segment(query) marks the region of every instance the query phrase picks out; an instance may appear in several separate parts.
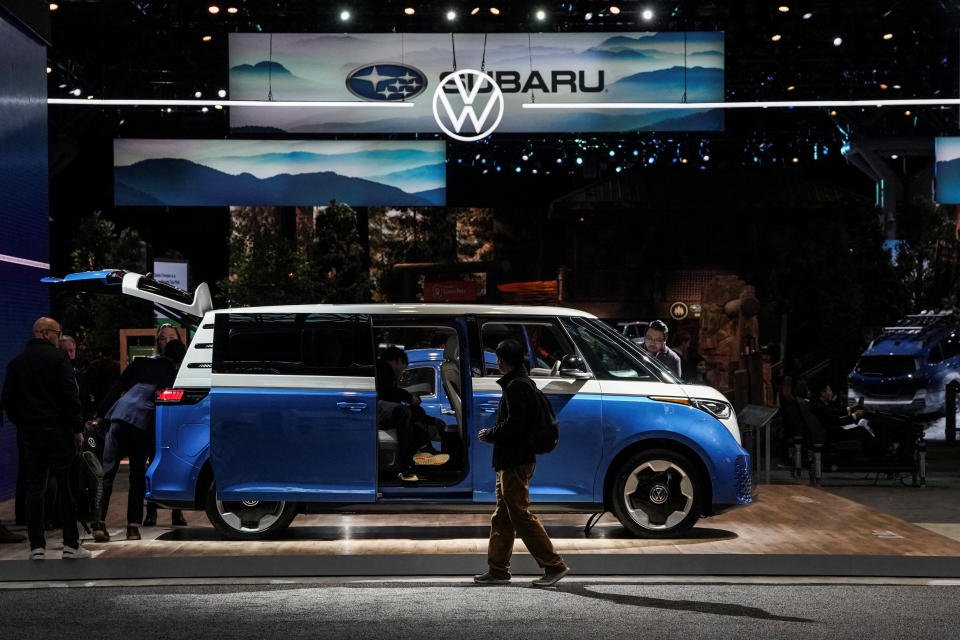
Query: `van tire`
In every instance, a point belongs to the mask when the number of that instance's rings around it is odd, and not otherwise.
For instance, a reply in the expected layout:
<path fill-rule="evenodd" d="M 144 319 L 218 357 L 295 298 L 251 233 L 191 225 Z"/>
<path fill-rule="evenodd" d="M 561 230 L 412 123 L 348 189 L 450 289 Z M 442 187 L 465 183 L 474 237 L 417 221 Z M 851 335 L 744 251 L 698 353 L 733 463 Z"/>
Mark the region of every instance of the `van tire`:
<path fill-rule="evenodd" d="M 205 510 L 209 520 L 216 530 L 228 539 L 239 540 L 257 540 L 271 537 L 286 529 L 297 514 L 296 504 L 284 501 L 221 501 L 217 499 L 215 482 L 211 482 L 208 489 L 205 504 Z"/>
<path fill-rule="evenodd" d="M 628 530 L 636 536 L 650 538 L 662 538 L 675 537 L 691 528 L 700 517 L 705 490 L 697 468 L 685 455 L 666 449 L 655 449 L 641 452 L 629 457 L 620 467 L 615 478 L 610 501 L 613 513 Z"/>

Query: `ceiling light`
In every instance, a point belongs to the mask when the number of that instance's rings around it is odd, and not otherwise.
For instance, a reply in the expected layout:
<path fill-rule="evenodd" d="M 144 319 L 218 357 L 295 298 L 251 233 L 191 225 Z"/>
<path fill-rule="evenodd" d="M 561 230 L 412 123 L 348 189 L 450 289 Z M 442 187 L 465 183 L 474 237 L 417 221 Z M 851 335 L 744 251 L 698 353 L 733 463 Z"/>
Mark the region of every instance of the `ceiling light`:
<path fill-rule="evenodd" d="M 841 46 L 843 42 L 843 41 L 842 37 L 838 36 L 836 36 L 833 40 L 833 45 L 837 47 Z"/>
<path fill-rule="evenodd" d="M 883 34 L 883 36 L 882 36 L 884 40 L 890 40 L 894 38 L 893 34 L 888 32 L 888 33 Z"/>
<path fill-rule="evenodd" d="M 202 41 L 205 42 L 209 42 L 212 40 L 212 36 L 210 35 L 205 35 L 202 37 Z"/>
<path fill-rule="evenodd" d="M 806 13 L 804 13 L 802 17 L 804 20 L 808 20 L 812 18 L 813 14 L 814 13 L 808 12 Z"/>
<path fill-rule="evenodd" d="M 200 91 L 196 91 L 194 95 L 198 99 L 202 97 L 202 92 Z"/>
<path fill-rule="evenodd" d="M 59 9 L 59 5 L 56 3 L 50 3 L 49 6 L 49 10 L 51 11 L 55 11 Z"/>
<path fill-rule="evenodd" d="M 476 15 L 479 13 L 480 9 L 480 7 L 475 7 L 471 10 L 470 14 L 472 15 Z M 448 15 L 448 19 L 450 19 L 449 16 L 449 12 Z"/>
<path fill-rule="evenodd" d="M 234 14 L 238 13 L 238 8 L 236 7 L 228 7 L 227 12 L 230 14 Z"/>
<path fill-rule="evenodd" d="M 415 8 L 411 7 L 407 7 L 405 8 L 404 9 L 404 13 L 409 16 L 410 15 L 414 15 L 415 13 Z"/>
<path fill-rule="evenodd" d="M 75 96 L 80 96 L 82 92 L 80 88 L 76 88 L 69 92 Z"/>
<path fill-rule="evenodd" d="M 208 8 L 208 12 L 212 14 L 216 14 L 219 13 L 220 9 L 217 5 L 210 5 Z"/>
<path fill-rule="evenodd" d="M 880 89 L 882 90 L 886 90 L 889 88 L 887 84 L 883 83 L 882 82 L 879 86 Z"/>
<path fill-rule="evenodd" d="M 892 89 L 899 90 L 901 89 L 901 85 L 897 84 L 894 84 Z"/>
<path fill-rule="evenodd" d="M 912 114 L 913 113 L 909 110 L 905 110 L 904 115 L 907 116 L 911 116 Z"/>
<path fill-rule="evenodd" d="M 222 110 L 223 109 L 223 105 L 217 104 L 213 106 L 215 107 L 214 108 L 218 110 Z"/>
<path fill-rule="evenodd" d="M 654 15 L 653 11 L 650 9 L 644 9 L 641 13 L 642 19 L 649 22 L 653 19 Z"/>
<path fill-rule="evenodd" d="M 611 5 L 609 8 L 609 12 L 614 15 L 619 15 L 621 11 L 619 7 L 615 5 Z"/>
<path fill-rule="evenodd" d="M 772 41 L 774 42 L 778 42 L 780 41 L 782 37 L 781 34 L 774 34 L 771 38 Z"/>
<path fill-rule="evenodd" d="M 220 89 L 218 92 L 218 96 L 222 98 L 226 97 L 227 93 L 228 92 L 224 89 Z"/>
<path fill-rule="evenodd" d="M 546 18 L 546 12 L 542 9 L 538 9 L 535 14 L 535 16 L 536 20 L 540 21 L 544 21 Z"/>
<path fill-rule="evenodd" d="M 452 21 L 456 20 L 457 16 L 456 12 L 452 10 L 448 10 L 446 13 L 446 18 L 448 21 Z"/>
<path fill-rule="evenodd" d="M 787 91 L 794 91 L 796 87 L 793 85 L 791 85 L 787 87 Z"/>
<path fill-rule="evenodd" d="M 590 21 L 593 17 L 593 13 L 591 12 L 587 12 L 586 14 L 585 12 L 584 18 L 586 21 Z"/>
<path fill-rule="evenodd" d="M 782 13 L 786 13 L 790 10 L 789 6 L 785 5 L 781 5 L 778 7 L 778 11 Z"/>
<path fill-rule="evenodd" d="M 52 72 L 52 68 L 48 66 L 47 68 L 46 66 L 46 73 L 49 74 Z"/>
<path fill-rule="evenodd" d="M 349 21 L 351 17 L 351 13 L 347 10 L 342 10 L 339 15 L 340 20 L 343 22 Z"/>
<path fill-rule="evenodd" d="M 490 7 L 489 12 L 493 15 L 500 15 L 500 11 L 499 8 L 495 7 Z"/>

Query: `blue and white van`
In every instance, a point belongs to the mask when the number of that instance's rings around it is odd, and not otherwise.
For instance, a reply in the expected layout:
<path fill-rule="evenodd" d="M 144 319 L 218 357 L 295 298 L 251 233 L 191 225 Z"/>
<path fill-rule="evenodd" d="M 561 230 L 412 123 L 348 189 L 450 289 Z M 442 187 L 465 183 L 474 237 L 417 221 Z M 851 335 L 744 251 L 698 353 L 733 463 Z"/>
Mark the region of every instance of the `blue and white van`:
<path fill-rule="evenodd" d="M 147 472 L 147 497 L 171 508 L 204 509 L 215 528 L 230 539 L 259 539 L 285 529 L 299 512 L 423 507 L 434 509 L 495 502 L 495 475 L 491 465 L 491 447 L 477 440 L 477 432 L 494 424 L 501 391 L 492 350 L 502 340 L 511 336 L 525 344 L 531 376 L 551 401 L 560 422 L 560 443 L 552 454 L 540 456 L 530 492 L 533 503 L 582 512 L 610 511 L 636 536 L 673 537 L 692 527 L 699 518 L 752 502 L 751 461 L 742 444 L 734 410 L 722 394 L 707 386 L 685 385 L 629 339 L 588 313 L 568 308 L 445 304 L 322 304 L 213 310 L 205 284 L 191 295 L 135 273 L 107 270 L 52 279 L 59 285 L 122 293 L 163 305 L 166 313 L 193 322 L 196 329 L 173 388 L 158 392 L 156 456 Z M 379 348 L 402 344 L 412 359 L 402 383 L 415 393 L 434 394 L 425 405 L 445 423 L 439 444 L 452 458 L 440 467 L 417 467 L 418 483 L 403 483 L 397 478 L 395 434 L 377 430 L 374 368 Z"/>

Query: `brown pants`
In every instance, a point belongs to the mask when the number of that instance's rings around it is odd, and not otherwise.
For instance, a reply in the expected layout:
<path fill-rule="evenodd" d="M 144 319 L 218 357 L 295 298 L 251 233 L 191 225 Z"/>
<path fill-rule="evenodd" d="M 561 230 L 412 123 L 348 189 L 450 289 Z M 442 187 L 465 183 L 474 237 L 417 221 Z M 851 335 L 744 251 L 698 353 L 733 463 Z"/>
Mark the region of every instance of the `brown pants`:
<path fill-rule="evenodd" d="M 551 573 L 565 569 L 566 565 L 560 555 L 555 552 L 553 545 L 538 517 L 530 512 L 529 484 L 535 469 L 535 463 L 528 463 L 500 471 L 496 475 L 496 508 L 491 519 L 491 529 L 488 550 L 488 563 L 491 573 L 506 577 L 510 576 L 510 566 L 515 537 L 518 535 L 540 567 Z"/>

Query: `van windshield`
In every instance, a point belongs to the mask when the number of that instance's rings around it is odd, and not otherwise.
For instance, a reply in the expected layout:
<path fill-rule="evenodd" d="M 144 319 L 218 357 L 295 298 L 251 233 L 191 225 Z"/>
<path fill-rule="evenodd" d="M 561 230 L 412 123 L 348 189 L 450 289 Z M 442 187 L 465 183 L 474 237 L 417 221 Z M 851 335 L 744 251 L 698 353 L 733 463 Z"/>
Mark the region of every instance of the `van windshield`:
<path fill-rule="evenodd" d="M 611 367 L 609 361 L 604 364 L 612 378 L 622 378 L 626 377 L 635 378 L 657 377 L 666 382 L 680 384 L 681 380 L 675 376 L 670 370 L 648 354 L 644 349 L 602 321 L 595 319 L 573 317 L 569 319 L 579 329 L 587 329 L 596 336 L 600 333 L 607 346 L 604 350 L 607 354 L 606 359 L 597 354 L 599 360 L 609 360 L 614 354 L 614 349 L 627 352 L 619 357 L 625 362 L 632 361 L 638 361 L 634 366 L 628 367 L 616 365 Z M 582 332 L 575 329 L 571 332 L 582 337 Z M 590 364 L 595 367 L 595 362 Z"/>
<path fill-rule="evenodd" d="M 890 376 L 902 376 L 914 373 L 917 369 L 915 357 L 910 356 L 862 356 L 856 366 L 855 371 L 863 375 Z"/>

